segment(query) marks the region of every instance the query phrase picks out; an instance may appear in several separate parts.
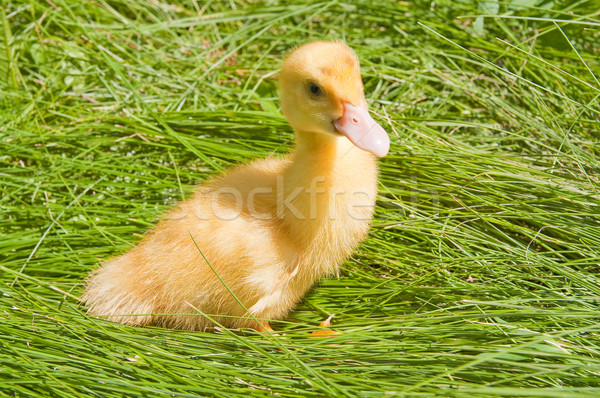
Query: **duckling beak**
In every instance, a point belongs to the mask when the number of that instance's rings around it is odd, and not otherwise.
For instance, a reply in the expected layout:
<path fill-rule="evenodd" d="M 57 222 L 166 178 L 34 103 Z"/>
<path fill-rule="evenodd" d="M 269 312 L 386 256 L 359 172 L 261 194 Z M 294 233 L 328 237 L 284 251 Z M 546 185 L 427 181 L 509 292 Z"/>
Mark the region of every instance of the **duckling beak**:
<path fill-rule="evenodd" d="M 334 126 L 339 132 L 350 140 L 354 145 L 379 157 L 383 157 L 387 155 L 390 145 L 390 140 L 386 132 L 370 115 L 366 105 L 355 106 L 348 102 L 343 102 L 344 110 L 342 117 L 334 122 Z"/>

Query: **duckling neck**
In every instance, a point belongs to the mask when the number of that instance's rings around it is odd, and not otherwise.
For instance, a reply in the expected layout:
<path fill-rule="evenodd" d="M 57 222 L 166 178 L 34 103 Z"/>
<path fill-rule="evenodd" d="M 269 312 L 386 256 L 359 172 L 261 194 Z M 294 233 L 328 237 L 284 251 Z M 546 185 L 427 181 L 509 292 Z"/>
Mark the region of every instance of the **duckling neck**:
<path fill-rule="evenodd" d="M 327 233 L 335 233 L 349 229 L 346 233 L 353 234 L 346 222 L 345 208 L 338 208 L 352 205 L 352 201 L 356 199 L 364 202 L 364 198 L 356 197 L 355 192 L 365 192 L 373 198 L 368 202 L 372 209 L 376 190 L 376 161 L 374 156 L 355 147 L 344 137 L 318 133 L 296 132 L 296 145 L 291 157 L 291 163 L 283 175 L 283 197 L 279 199 L 281 217 L 287 230 L 298 240 L 298 244 L 308 246 L 320 243 L 315 241 L 321 236 L 325 240 L 329 239 Z"/>
<path fill-rule="evenodd" d="M 296 132 L 296 144 L 292 154 L 292 165 L 288 171 L 291 174 L 287 177 L 296 177 L 296 173 L 310 179 L 317 177 L 326 177 L 331 175 L 334 171 L 339 159 L 338 151 L 340 144 L 340 137 L 318 133 Z"/>

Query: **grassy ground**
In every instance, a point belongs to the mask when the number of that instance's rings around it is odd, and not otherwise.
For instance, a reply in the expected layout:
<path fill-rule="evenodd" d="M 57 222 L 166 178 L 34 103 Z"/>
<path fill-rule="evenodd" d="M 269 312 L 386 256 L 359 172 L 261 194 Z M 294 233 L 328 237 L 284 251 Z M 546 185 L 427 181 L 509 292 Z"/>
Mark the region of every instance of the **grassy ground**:
<path fill-rule="evenodd" d="M 234 396 L 239 395 L 338 396 L 593 397 L 600 396 L 600 266 L 599 181 L 600 15 L 597 1 L 477 1 L 315 2 L 187 2 L 107 0 L 3 0 L 0 9 L 0 339 L 0 396 Z M 131 328 L 87 317 L 78 300 L 86 275 L 103 259 L 130 248 L 170 205 L 192 192 L 194 185 L 231 165 L 275 152 L 284 153 L 294 140 L 278 108 L 274 74 L 288 49 L 312 39 L 345 39 L 361 58 L 368 101 L 392 137 L 391 155 L 381 161 L 380 198 L 372 232 L 338 276 L 321 281 L 286 320 L 272 325 L 287 338 L 270 339 L 255 332 L 192 333 L 154 328 Z M 326 339 L 308 339 L 308 333 L 328 314 L 336 314 L 332 326 L 344 334 Z"/>

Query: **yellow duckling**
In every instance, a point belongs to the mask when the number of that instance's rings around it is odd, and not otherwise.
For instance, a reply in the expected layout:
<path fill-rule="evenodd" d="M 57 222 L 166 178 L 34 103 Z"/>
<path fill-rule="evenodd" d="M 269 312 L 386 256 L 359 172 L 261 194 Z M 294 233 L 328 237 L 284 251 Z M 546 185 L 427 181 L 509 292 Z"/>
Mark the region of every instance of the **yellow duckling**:
<path fill-rule="evenodd" d="M 203 330 L 214 325 L 211 319 L 225 327 L 270 329 L 268 321 L 284 318 L 317 279 L 325 275 L 334 273 L 367 234 L 374 207 L 377 189 L 376 156 L 385 156 L 389 149 L 389 139 L 385 131 L 369 115 L 363 91 L 358 59 L 352 50 L 342 42 L 313 42 L 299 47 L 284 61 L 279 77 L 282 110 L 295 131 L 296 143 L 293 153 L 283 158 L 266 158 L 234 169 L 201 186 L 193 196 L 173 210 L 133 249 L 108 261 L 91 275 L 83 298 L 91 314 L 125 324 L 142 326 L 150 324 L 182 329 Z"/>

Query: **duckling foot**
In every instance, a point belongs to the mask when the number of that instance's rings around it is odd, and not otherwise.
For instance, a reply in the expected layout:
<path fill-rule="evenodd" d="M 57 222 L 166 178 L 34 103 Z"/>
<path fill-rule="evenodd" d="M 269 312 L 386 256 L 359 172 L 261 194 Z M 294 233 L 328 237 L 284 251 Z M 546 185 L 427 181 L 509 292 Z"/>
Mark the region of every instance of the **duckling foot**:
<path fill-rule="evenodd" d="M 330 335 L 334 335 L 341 334 L 340 332 L 331 330 L 316 330 L 311 333 L 311 334 L 310 338 L 314 338 L 323 337 Z M 319 327 L 326 327 L 330 326 L 331 319 L 332 319 L 334 315 L 332 315 L 320 323 Z"/>
<path fill-rule="evenodd" d="M 267 320 L 263 322 L 259 323 L 255 329 L 256 330 L 259 332 L 263 333 L 267 332 L 268 333 L 274 333 L 274 331 Z"/>

